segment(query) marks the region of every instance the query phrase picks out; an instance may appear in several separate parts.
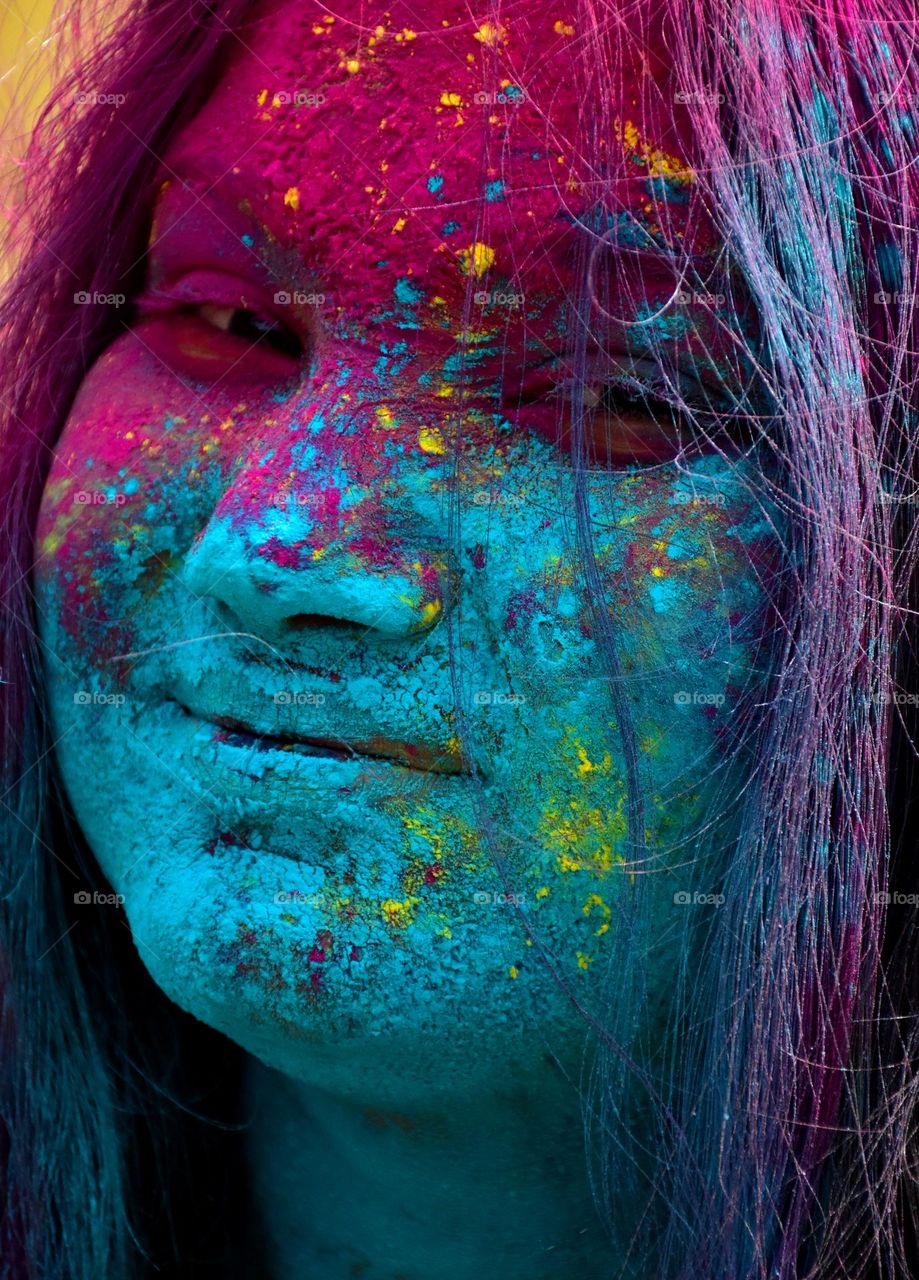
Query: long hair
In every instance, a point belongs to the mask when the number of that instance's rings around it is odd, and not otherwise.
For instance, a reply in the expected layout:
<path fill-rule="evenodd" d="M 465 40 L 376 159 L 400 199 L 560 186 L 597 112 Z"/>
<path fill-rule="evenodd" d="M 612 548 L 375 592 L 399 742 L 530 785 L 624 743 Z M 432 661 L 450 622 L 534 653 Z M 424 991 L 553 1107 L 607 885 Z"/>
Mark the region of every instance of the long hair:
<path fill-rule="evenodd" d="M 756 446 L 770 463 L 756 497 L 780 507 L 785 518 L 767 677 L 729 750 L 744 755 L 737 837 L 720 859 L 721 908 L 683 936 L 666 1045 L 644 1050 L 629 1030 L 647 984 L 632 929 L 622 927 L 617 945 L 632 987 L 610 987 L 607 1016 L 593 1021 L 599 1051 L 584 1099 L 599 1210 L 621 1240 L 626 1220 L 634 1227 L 630 1274 L 722 1280 L 905 1276 L 914 1202 L 909 1163 L 917 1082 L 914 996 L 904 978 L 915 952 L 907 826 L 917 669 L 911 642 L 916 560 L 912 521 L 917 384 L 914 262 L 919 262 L 919 188 L 914 164 L 919 86 L 911 6 L 837 0 L 669 0 L 611 5 L 579 0 L 572 20 L 594 78 L 585 130 L 610 150 L 623 129 L 608 107 L 622 47 L 657 24 L 694 141 L 694 184 L 752 301 L 757 324 L 739 358 L 761 389 Z M 190 1041 L 208 1034 L 158 996 L 112 919 L 74 924 L 72 890 L 98 874 L 55 784 L 30 591 L 37 509 L 52 450 L 82 376 L 120 330 L 109 309 L 74 304 L 75 293 L 132 293 L 140 278 L 157 154 L 213 88 L 229 38 L 250 16 L 253 0 L 137 0 L 106 30 L 101 6 L 82 15 L 91 50 L 64 75 L 39 121 L 24 162 L 15 273 L 3 299 L 0 599 L 2 610 L 0 1029 L 0 1169 L 4 1173 L 3 1277 L 138 1278 L 154 1263 L 176 1275 L 204 1274 L 201 1239 L 182 1232 L 183 1169 L 195 1168 L 193 1148 L 233 1141 L 232 1079 L 213 1097 L 187 1074 Z M 581 476 L 574 511 L 581 565 L 608 670 L 627 767 L 630 864 L 645 859 L 642 786 L 618 662 L 615 619 L 601 596 Z M 221 1275 L 234 1274 L 230 1243 L 221 1256 L 216 1229 L 204 1249 Z M 165 1234 L 173 1244 L 150 1262 L 150 1241 Z M 587 260 L 579 315 L 592 298 Z M 574 468 L 586 465 L 575 422 Z M 97 98 L 88 110 L 77 98 L 90 85 Z M 212 1180 L 209 1204 L 229 1193 Z"/>

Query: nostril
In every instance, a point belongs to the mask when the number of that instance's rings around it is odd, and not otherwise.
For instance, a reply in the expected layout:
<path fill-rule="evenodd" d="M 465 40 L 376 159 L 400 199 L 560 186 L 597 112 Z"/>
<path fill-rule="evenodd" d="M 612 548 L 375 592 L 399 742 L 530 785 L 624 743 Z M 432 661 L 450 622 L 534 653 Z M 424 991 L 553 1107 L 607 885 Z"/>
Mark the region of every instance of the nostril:
<path fill-rule="evenodd" d="M 297 631 L 329 626 L 336 623 L 340 626 L 340 620 L 331 618 L 327 615 L 315 613 L 301 613 L 292 615 L 284 620 L 288 629 Z"/>

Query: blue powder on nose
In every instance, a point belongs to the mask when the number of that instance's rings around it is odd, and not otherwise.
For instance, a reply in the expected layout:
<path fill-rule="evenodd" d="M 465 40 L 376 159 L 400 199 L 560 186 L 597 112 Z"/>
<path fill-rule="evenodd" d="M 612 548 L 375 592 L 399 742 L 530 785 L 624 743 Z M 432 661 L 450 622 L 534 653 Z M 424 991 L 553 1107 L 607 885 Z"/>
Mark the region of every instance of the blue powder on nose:
<path fill-rule="evenodd" d="M 669 579 L 656 579 L 649 585 L 649 595 L 655 612 L 667 612 L 672 608 L 680 604 L 684 594 L 684 590 L 681 584 Z"/>

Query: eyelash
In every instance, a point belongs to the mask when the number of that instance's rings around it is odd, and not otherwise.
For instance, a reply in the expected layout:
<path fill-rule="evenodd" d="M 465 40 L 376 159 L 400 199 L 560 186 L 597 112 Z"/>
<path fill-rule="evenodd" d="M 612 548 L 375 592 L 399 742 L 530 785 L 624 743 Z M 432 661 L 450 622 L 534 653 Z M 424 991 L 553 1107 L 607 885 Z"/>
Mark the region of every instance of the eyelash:
<path fill-rule="evenodd" d="M 693 384 L 696 392 L 684 392 L 683 399 L 687 409 L 680 409 L 673 401 L 656 394 L 650 385 L 634 374 L 627 376 L 608 375 L 601 381 L 587 384 L 582 390 L 595 396 L 594 402 L 585 404 L 583 438 L 587 460 L 608 467 L 618 465 L 653 465 L 671 461 L 698 438 L 697 423 L 705 425 L 707 440 L 698 443 L 720 442 L 726 446 L 749 442 L 743 430 L 741 416 L 716 409 L 700 384 Z M 548 404 L 567 398 L 569 404 L 580 385 L 569 378 L 529 402 Z M 552 428 L 544 425 L 541 435 L 553 437 L 552 442 L 570 451 L 572 447 L 571 418 L 567 415 L 562 425 L 556 420 Z M 644 421 L 629 431 L 629 417 L 641 417 Z M 606 429 L 603 438 L 598 438 L 597 429 L 602 424 Z M 647 425 L 649 419 L 657 434 L 649 433 Z M 618 433 L 613 425 L 617 420 L 620 426 Z"/>

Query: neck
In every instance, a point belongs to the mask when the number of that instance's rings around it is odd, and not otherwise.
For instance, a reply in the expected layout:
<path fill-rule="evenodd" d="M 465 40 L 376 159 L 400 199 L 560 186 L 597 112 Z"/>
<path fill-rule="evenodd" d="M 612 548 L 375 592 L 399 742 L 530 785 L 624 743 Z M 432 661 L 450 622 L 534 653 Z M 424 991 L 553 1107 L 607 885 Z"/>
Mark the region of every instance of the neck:
<path fill-rule="evenodd" d="M 381 1280 L 467 1280 L 472 1274 L 487 1280 L 555 1280 L 566 1274 L 589 1280 L 612 1275 L 614 1257 L 598 1220 L 588 1185 L 580 1109 L 576 1091 L 552 1063 L 543 1062 L 533 1079 L 512 1078 L 499 1096 L 438 1100 L 430 1093 L 431 1109 L 375 1110 L 284 1076 L 252 1059 L 250 1069 L 253 1117 L 250 1135 L 250 1157 L 267 1261 L 265 1274 L 273 1280 Z"/>

